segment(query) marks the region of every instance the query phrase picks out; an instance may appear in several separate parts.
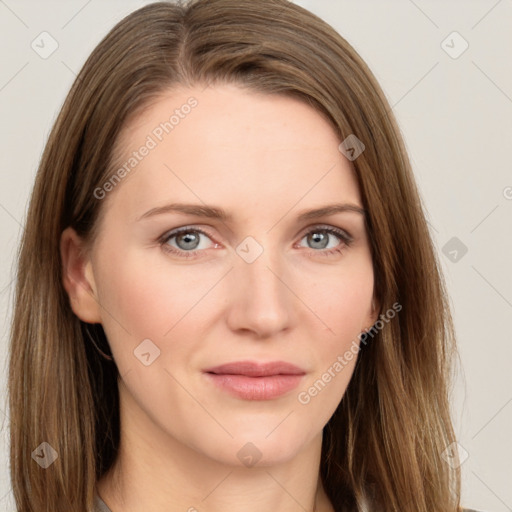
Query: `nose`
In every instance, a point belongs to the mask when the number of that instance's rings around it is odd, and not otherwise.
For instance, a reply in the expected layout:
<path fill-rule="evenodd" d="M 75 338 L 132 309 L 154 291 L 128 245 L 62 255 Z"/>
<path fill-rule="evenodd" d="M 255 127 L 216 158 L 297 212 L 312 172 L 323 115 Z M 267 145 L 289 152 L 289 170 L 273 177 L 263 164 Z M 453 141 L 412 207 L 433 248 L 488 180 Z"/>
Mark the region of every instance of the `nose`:
<path fill-rule="evenodd" d="M 229 303 L 228 324 L 232 331 L 249 331 L 259 338 L 266 338 L 274 336 L 285 330 L 290 328 L 294 320 L 294 310 L 296 298 L 287 282 L 284 262 L 275 257 L 271 257 L 271 249 L 265 249 L 251 264 L 236 254 L 234 267 L 229 276 Z"/>

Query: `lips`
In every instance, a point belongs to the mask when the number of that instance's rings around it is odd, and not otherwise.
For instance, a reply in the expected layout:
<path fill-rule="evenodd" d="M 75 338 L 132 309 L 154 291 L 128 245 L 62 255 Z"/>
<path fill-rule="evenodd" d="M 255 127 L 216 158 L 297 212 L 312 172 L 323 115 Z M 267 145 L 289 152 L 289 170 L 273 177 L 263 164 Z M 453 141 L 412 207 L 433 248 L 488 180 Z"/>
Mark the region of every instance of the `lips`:
<path fill-rule="evenodd" d="M 249 361 L 238 361 L 221 365 L 204 370 L 207 373 L 211 373 L 221 375 L 241 375 L 249 377 L 264 377 L 276 375 L 304 375 L 306 372 L 297 366 L 283 361 L 276 361 L 265 363 L 260 363 Z"/>
<path fill-rule="evenodd" d="M 275 399 L 287 394 L 298 386 L 307 372 L 292 364 L 281 361 L 262 363 L 247 361 L 240 361 L 225 364 L 204 370 L 205 377 L 219 389 L 239 399 L 248 400 L 268 400 Z"/>

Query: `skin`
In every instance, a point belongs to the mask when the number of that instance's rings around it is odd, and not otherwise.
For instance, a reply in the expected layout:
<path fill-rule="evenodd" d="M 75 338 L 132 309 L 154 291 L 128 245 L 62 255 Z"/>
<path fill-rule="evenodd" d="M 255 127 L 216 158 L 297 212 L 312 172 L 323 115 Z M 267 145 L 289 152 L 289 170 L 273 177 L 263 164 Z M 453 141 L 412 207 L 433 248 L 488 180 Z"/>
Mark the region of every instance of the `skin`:
<path fill-rule="evenodd" d="M 121 448 L 114 468 L 98 482 L 98 492 L 113 512 L 213 511 L 278 512 L 306 510 L 334 511 L 319 480 L 322 431 L 345 393 L 357 359 L 353 357 L 308 404 L 299 403 L 298 394 L 307 389 L 376 321 L 378 308 L 372 309 L 374 280 L 369 242 L 362 214 L 346 212 L 298 222 L 300 211 L 340 202 L 363 206 L 352 164 L 338 149 L 340 142 L 327 120 L 311 107 L 293 98 L 260 94 L 231 85 L 170 90 L 125 129 L 121 136 L 121 162 L 142 145 L 155 127 L 193 96 L 199 103 L 102 201 L 103 213 L 99 233 L 88 253 L 79 252 L 84 243 L 70 227 L 62 233 L 63 279 L 74 313 L 85 322 L 102 323 L 120 374 Z M 207 381 L 202 369 L 237 360 L 288 361 L 306 370 L 299 387 L 272 400 L 245 400 L 230 395 Z M 230 222 L 173 212 L 136 220 L 148 210 L 173 202 L 216 205 L 233 214 Z M 175 238 L 161 244 L 157 239 L 182 225 L 207 231 L 195 248 Z M 355 239 L 350 246 L 334 235 L 328 235 L 328 246 L 322 249 L 307 232 L 324 233 L 318 226 L 340 228 Z M 160 349 L 160 356 L 146 367 L 133 352 L 147 338 Z M 250 264 L 235 249 L 248 236 L 257 241 L 264 251 Z M 262 458 L 249 468 L 236 455 L 245 444 L 253 443 Z M 187 258 L 165 252 L 165 243 L 183 254 L 195 249 L 199 257 Z M 331 248 L 342 248 L 342 253 L 322 254 Z"/>

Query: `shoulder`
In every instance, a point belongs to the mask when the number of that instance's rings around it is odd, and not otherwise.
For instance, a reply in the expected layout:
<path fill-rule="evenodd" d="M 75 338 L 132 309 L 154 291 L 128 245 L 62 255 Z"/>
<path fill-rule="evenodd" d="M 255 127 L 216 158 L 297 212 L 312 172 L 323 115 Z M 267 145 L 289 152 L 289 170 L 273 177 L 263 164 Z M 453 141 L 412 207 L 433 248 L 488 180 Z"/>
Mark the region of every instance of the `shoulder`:
<path fill-rule="evenodd" d="M 464 508 L 463 507 L 462 512 L 484 512 L 484 511 L 473 509 Z"/>

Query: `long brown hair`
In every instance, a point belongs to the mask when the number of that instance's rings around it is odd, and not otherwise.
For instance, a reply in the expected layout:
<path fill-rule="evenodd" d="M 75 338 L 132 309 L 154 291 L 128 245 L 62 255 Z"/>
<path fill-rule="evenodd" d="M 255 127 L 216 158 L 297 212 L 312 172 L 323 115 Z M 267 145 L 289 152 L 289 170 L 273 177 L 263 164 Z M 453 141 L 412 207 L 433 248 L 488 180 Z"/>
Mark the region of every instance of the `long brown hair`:
<path fill-rule="evenodd" d="M 119 404 L 116 365 L 101 358 L 86 333 L 86 325 L 74 315 L 62 283 L 62 263 L 59 252 L 60 233 L 69 225 L 91 243 L 103 208 L 93 191 L 110 179 L 116 167 L 113 152 L 121 128 L 171 87 L 201 84 L 230 83 L 268 94 L 283 94 L 308 103 L 329 120 L 341 141 L 354 134 L 366 149 L 353 162 L 362 197 L 373 260 L 376 296 L 383 312 L 399 303 L 401 312 L 391 321 L 382 322 L 360 353 L 347 391 L 324 430 L 320 471 L 324 487 L 336 511 L 363 511 L 365 500 L 378 511 L 453 512 L 460 510 L 460 472 L 444 462 L 443 452 L 455 439 L 450 416 L 449 396 L 453 358 L 456 353 L 455 335 L 443 278 L 400 131 L 381 88 L 361 57 L 332 27 L 308 11 L 286 0 L 197 0 L 182 5 L 160 2 L 142 7 L 119 22 L 96 47 L 73 84 L 47 142 L 35 182 L 20 250 L 9 359 L 10 459 L 14 497 L 19 512 L 85 512 L 92 509 L 95 484 L 112 465 L 119 447 Z M 46 470 L 34 462 L 33 452 L 45 441 L 59 456 Z M 108 344 L 101 325 L 88 326 L 99 347 L 108 352 Z"/>

